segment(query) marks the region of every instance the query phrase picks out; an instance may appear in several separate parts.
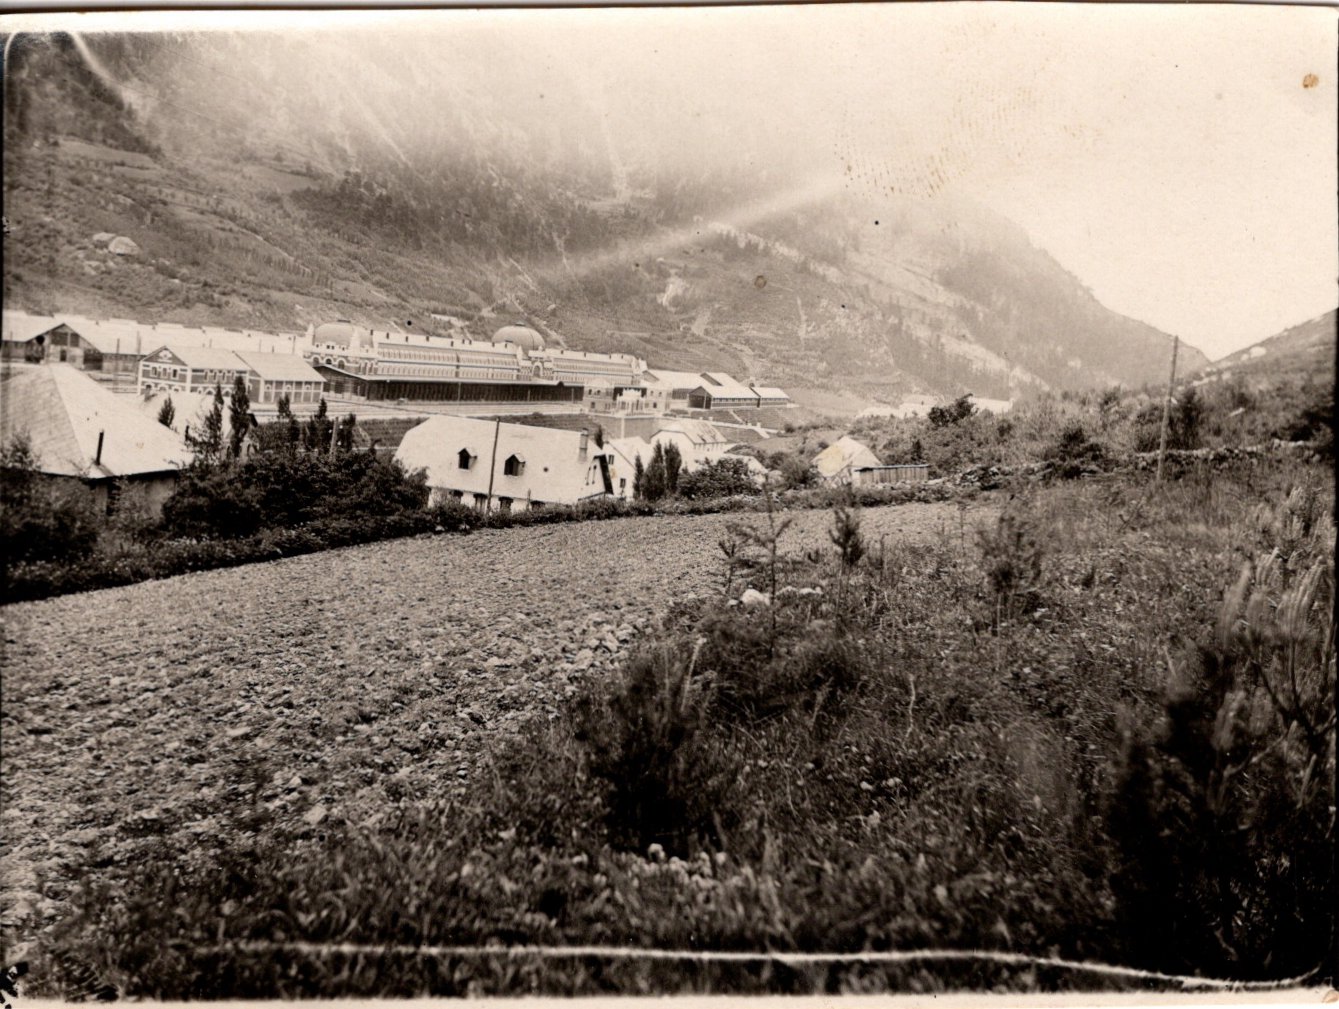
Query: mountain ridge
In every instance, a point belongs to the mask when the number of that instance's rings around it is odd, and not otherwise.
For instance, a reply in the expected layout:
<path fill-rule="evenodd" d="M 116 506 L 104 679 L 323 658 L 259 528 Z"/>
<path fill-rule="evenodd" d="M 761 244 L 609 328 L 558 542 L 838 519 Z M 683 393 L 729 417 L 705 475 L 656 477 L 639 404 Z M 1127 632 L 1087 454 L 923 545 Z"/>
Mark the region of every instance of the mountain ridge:
<path fill-rule="evenodd" d="M 423 65 L 376 61 L 387 41 L 301 90 L 287 67 L 300 40 L 215 35 L 32 41 L 18 50 L 6 92 L 6 213 L 20 241 L 7 240 L 7 300 L 27 306 L 291 329 L 332 317 L 486 336 L 503 321 L 524 318 L 582 349 L 636 352 L 662 367 L 721 370 L 789 387 L 812 386 L 876 402 L 914 391 L 1010 397 L 1044 389 L 1157 382 L 1172 337 L 1103 308 L 1091 291 L 1013 223 L 962 200 L 922 201 L 858 188 L 849 180 L 790 178 L 781 166 L 732 171 L 707 163 L 669 170 L 650 163 L 646 153 L 600 129 L 595 107 L 535 137 L 521 128 L 542 118 L 513 85 L 503 97 L 524 108 L 512 118 L 504 100 Z M 450 97 L 420 137 L 388 108 L 415 88 Z M 128 234 L 145 252 L 138 261 L 120 262 L 89 247 L 96 230 Z M 223 62 L 233 77 L 258 82 L 252 93 L 227 99 L 203 80 Z M 1198 350 L 1182 346 L 1188 371 L 1208 362 Z"/>

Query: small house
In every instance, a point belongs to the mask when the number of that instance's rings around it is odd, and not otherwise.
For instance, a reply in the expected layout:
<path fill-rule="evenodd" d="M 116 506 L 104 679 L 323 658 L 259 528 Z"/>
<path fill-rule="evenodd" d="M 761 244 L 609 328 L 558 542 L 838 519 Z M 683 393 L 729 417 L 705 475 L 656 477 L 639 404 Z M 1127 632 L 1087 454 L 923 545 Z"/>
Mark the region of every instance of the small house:
<path fill-rule="evenodd" d="M 713 409 L 743 407 L 756 407 L 760 405 L 759 396 L 754 390 L 736 380 L 728 374 L 720 372 L 705 372 L 700 375 L 701 382 L 688 396 L 688 406 L 697 409 Z"/>
<path fill-rule="evenodd" d="M 640 437 L 625 437 L 606 442 L 606 447 L 611 455 L 611 466 L 610 470 L 613 494 L 624 500 L 632 500 L 635 495 L 635 478 L 638 459 L 644 469 L 649 465 L 654 450 L 651 443 Z"/>
<path fill-rule="evenodd" d="M 422 469 L 426 475 L 432 504 L 454 500 L 481 510 L 506 512 L 554 504 L 570 504 L 614 493 L 610 469 L 611 453 L 596 445 L 590 433 L 438 414 L 406 432 L 394 456 L 410 471 Z"/>
<path fill-rule="evenodd" d="M 861 442 L 849 436 L 843 436 L 813 458 L 812 463 L 824 483 L 833 486 L 854 484 L 855 472 L 861 469 L 882 467 L 882 462 L 874 452 Z"/>
<path fill-rule="evenodd" d="M 234 353 L 248 368 L 246 379 L 248 395 L 251 403 L 260 405 L 277 404 L 282 397 L 287 396 L 291 405 L 318 403 L 323 394 L 325 379 L 299 355 L 241 350 Z"/>
<path fill-rule="evenodd" d="M 719 460 L 732 445 L 716 426 L 704 420 L 692 418 L 672 418 L 661 423 L 650 439 L 651 444 L 676 445 L 687 469 L 694 469 L 706 462 Z"/>
<path fill-rule="evenodd" d="M 181 435 L 142 415 L 128 397 L 120 397 L 71 365 L 59 363 L 19 370 L 0 384 L 0 427 L 7 437 L 25 436 L 38 462 L 38 470 L 53 480 L 79 481 L 93 490 L 97 506 L 114 512 L 118 497 L 128 487 L 142 488 L 149 511 L 156 514 L 174 490 L 180 468 L 188 463 L 192 455 Z"/>

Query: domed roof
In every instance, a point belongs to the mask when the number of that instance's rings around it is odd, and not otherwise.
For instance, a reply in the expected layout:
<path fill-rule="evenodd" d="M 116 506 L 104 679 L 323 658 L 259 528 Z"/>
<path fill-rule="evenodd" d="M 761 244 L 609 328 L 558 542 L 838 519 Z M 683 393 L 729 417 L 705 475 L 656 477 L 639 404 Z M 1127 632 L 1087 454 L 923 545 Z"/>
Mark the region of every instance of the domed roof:
<path fill-rule="evenodd" d="M 326 323 L 316 328 L 313 333 L 313 344 L 317 346 L 330 345 L 351 349 L 359 347 L 371 347 L 370 332 L 347 321 L 341 320 L 336 322 Z"/>
<path fill-rule="evenodd" d="M 529 351 L 544 349 L 545 343 L 544 338 L 532 328 L 520 325 L 506 325 L 496 331 L 492 338 L 492 342 L 496 344 L 511 343 Z"/>

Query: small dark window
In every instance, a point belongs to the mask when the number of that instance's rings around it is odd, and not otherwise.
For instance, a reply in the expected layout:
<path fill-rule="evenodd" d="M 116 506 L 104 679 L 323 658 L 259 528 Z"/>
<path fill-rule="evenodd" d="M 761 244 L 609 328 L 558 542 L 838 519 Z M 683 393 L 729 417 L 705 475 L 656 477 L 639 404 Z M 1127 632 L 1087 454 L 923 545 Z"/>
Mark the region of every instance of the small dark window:
<path fill-rule="evenodd" d="M 512 508 L 513 500 L 508 497 L 499 497 L 499 510 L 503 513 L 509 513 Z"/>
<path fill-rule="evenodd" d="M 518 455 L 513 454 L 506 459 L 504 463 L 504 474 L 508 476 L 519 476 L 524 471 L 525 461 Z"/>
<path fill-rule="evenodd" d="M 471 469 L 474 461 L 476 457 L 470 453 L 468 449 L 462 449 L 458 455 L 459 468 L 465 470 Z"/>

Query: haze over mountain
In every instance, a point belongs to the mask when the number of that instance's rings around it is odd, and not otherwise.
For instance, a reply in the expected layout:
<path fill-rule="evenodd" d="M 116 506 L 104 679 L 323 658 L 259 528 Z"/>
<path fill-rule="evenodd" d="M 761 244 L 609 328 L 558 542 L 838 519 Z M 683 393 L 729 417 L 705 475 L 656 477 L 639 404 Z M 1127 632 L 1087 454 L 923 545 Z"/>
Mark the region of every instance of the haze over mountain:
<path fill-rule="evenodd" d="M 1203 374 L 1223 377 L 1266 378 L 1272 381 L 1285 378 L 1309 381 L 1333 382 L 1336 364 L 1336 342 L 1337 310 L 1332 310 L 1322 315 L 1286 329 L 1250 346 L 1211 363 L 1203 369 Z"/>
<path fill-rule="evenodd" d="M 1161 381 L 1172 337 L 1105 308 L 1081 282 L 1007 218 L 943 189 L 934 158 L 908 160 L 906 173 L 857 158 L 834 175 L 831 150 L 814 152 L 794 124 L 823 122 L 817 138 L 860 130 L 860 122 L 834 123 L 801 81 L 760 74 L 749 101 L 728 88 L 750 75 L 703 64 L 697 88 L 670 101 L 657 85 L 657 55 L 620 40 L 617 26 L 600 36 L 604 73 L 587 73 L 594 51 L 574 53 L 512 19 L 464 24 L 444 49 L 441 38 L 394 30 L 372 33 L 175 33 L 18 37 L 6 69 L 6 303 L 31 309 L 293 329 L 339 316 L 377 325 L 486 336 L 503 321 L 520 316 L 579 349 L 631 351 L 665 367 L 718 368 L 758 380 L 887 400 L 912 390 L 1008 397 L 1031 390 Z M 127 235 L 144 251 L 135 259 L 108 257 L 89 242 L 96 231 Z M 775 111 L 758 119 L 728 114 L 730 101 Z M 1186 373 L 1207 363 L 1200 351 L 1181 345 Z"/>

